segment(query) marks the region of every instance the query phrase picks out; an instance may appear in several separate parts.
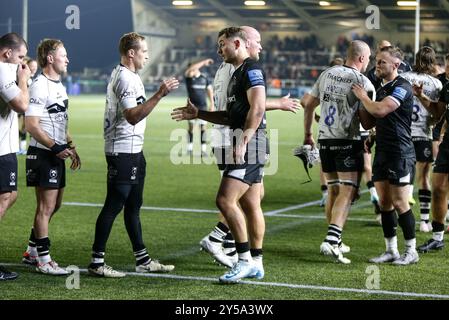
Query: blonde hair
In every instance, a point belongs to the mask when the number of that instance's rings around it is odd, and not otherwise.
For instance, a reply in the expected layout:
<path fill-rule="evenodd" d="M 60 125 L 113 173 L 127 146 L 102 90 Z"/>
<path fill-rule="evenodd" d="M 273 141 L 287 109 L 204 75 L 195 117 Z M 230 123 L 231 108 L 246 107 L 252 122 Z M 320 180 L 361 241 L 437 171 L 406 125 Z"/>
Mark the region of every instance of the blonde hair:
<path fill-rule="evenodd" d="M 140 48 L 140 42 L 146 39 L 145 38 L 145 37 L 135 32 L 130 32 L 132 33 L 127 33 L 123 35 L 120 39 L 119 44 L 119 51 L 121 56 L 126 56 L 127 52 L 132 49 L 137 50 Z"/>
<path fill-rule="evenodd" d="M 40 67 L 43 68 L 47 66 L 48 62 L 47 58 L 49 54 L 54 53 L 59 47 L 64 46 L 63 42 L 61 40 L 55 39 L 43 39 L 39 44 L 37 50 L 37 60 Z"/>

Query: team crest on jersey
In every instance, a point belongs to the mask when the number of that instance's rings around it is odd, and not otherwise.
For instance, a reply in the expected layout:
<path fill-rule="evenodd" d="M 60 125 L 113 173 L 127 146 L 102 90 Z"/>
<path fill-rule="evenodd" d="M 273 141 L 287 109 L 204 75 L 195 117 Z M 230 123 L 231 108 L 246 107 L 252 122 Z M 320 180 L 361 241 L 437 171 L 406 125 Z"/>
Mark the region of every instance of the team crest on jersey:
<path fill-rule="evenodd" d="M 16 184 L 16 173 L 14 172 L 10 172 L 10 181 L 9 185 L 11 186 L 15 186 Z"/>
<path fill-rule="evenodd" d="M 50 179 L 49 180 L 50 183 L 57 183 L 57 179 L 56 179 L 58 175 L 57 170 L 53 169 L 50 169 L 49 174 Z"/>
<path fill-rule="evenodd" d="M 136 180 L 137 168 L 138 167 L 132 167 L 131 174 L 131 175 L 130 179 L 132 180 Z"/>
<path fill-rule="evenodd" d="M 393 92 L 392 95 L 392 96 L 401 100 L 403 100 L 406 96 L 407 92 L 408 91 L 403 88 L 399 87 L 396 87 Z"/>
<path fill-rule="evenodd" d="M 430 157 L 432 153 L 430 149 L 426 147 L 424 150 L 424 155 L 427 159 L 428 158 Z"/>

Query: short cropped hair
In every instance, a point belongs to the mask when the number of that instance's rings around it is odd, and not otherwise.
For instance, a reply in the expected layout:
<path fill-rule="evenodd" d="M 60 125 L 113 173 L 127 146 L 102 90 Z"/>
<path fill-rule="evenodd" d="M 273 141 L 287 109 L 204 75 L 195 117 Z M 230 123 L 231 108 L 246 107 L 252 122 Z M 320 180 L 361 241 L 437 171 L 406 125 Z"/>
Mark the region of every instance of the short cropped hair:
<path fill-rule="evenodd" d="M 64 46 L 63 42 L 61 40 L 57 39 L 43 39 L 39 44 L 37 50 L 37 60 L 40 67 L 42 68 L 47 67 L 48 63 L 47 59 L 48 55 L 56 51 L 60 46 Z"/>
<path fill-rule="evenodd" d="M 402 61 L 404 60 L 404 55 L 401 49 L 397 47 L 391 46 L 387 46 L 380 49 L 379 52 L 388 52 L 389 54 L 389 55 Z"/>
<path fill-rule="evenodd" d="M 218 37 L 219 38 L 224 35 L 225 38 L 227 39 L 235 37 L 239 37 L 243 40 L 245 41 L 247 40 L 247 36 L 243 29 L 239 27 L 229 27 L 223 29 L 219 32 Z"/>
<path fill-rule="evenodd" d="M 126 56 L 127 52 L 132 49 L 137 50 L 140 48 L 140 42 L 146 39 L 145 38 L 145 37 L 135 32 L 125 33 L 120 39 L 119 44 L 119 51 L 121 56 Z"/>
<path fill-rule="evenodd" d="M 0 38 L 0 49 L 8 48 L 9 49 L 16 50 L 20 48 L 21 46 L 25 46 L 28 51 L 28 46 L 26 42 L 21 36 L 16 33 L 7 33 Z"/>

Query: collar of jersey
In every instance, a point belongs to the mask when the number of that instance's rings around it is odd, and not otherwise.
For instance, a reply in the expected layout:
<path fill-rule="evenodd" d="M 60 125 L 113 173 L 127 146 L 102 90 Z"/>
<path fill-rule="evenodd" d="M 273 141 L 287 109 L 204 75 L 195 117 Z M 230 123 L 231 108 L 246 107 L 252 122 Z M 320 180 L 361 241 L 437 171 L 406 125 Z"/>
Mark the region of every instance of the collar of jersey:
<path fill-rule="evenodd" d="M 40 73 L 48 80 L 54 83 L 58 83 L 57 84 L 61 82 L 60 80 L 54 80 L 49 78 L 42 72 Z"/>

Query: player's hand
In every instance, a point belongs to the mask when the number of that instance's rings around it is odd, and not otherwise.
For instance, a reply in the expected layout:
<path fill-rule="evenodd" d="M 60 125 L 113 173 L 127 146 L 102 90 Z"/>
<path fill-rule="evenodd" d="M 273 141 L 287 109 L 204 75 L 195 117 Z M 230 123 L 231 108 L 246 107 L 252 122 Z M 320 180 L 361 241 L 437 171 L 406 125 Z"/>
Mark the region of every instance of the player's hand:
<path fill-rule="evenodd" d="M 173 77 L 170 78 L 165 80 L 164 79 L 158 91 L 162 96 L 165 96 L 171 92 L 179 87 L 179 81 Z"/>
<path fill-rule="evenodd" d="M 70 167 L 71 170 L 77 170 L 81 169 L 81 161 L 79 156 L 75 148 L 71 148 L 72 154 L 70 157 L 72 161 Z"/>
<path fill-rule="evenodd" d="M 300 109 L 301 105 L 300 100 L 295 98 L 290 98 L 290 93 L 286 94 L 288 95 L 281 97 L 279 101 L 280 106 L 280 110 L 294 112 L 292 113 L 296 113 L 296 111 Z"/>
<path fill-rule="evenodd" d="M 414 83 L 412 87 L 413 89 L 413 93 L 417 98 L 418 96 L 418 98 L 423 96 L 423 83 Z"/>
<path fill-rule="evenodd" d="M 234 148 L 234 160 L 235 164 L 243 164 L 245 163 L 245 159 L 244 159 L 246 152 L 247 148 L 247 144 L 242 141 L 242 142 L 237 143 L 237 144 Z"/>
<path fill-rule="evenodd" d="M 187 103 L 186 107 L 175 108 L 171 114 L 172 119 L 177 121 L 188 120 L 196 119 L 198 116 L 198 109 L 188 98 Z"/>
<path fill-rule="evenodd" d="M 320 120 L 320 115 L 315 112 L 314 115 L 314 119 L 318 124 Z"/>
<path fill-rule="evenodd" d="M 208 66 L 213 64 L 214 62 L 214 60 L 212 59 L 207 59 L 205 65 Z"/>
<path fill-rule="evenodd" d="M 371 153 L 371 149 L 373 146 L 375 142 L 375 134 L 370 134 L 366 140 L 365 140 L 364 144 L 364 148 L 365 152 L 370 154 Z"/>
<path fill-rule="evenodd" d="M 352 91 L 359 100 L 360 100 L 365 97 L 368 97 L 366 92 L 364 88 L 358 84 L 353 84 L 352 87 Z"/>
<path fill-rule="evenodd" d="M 66 148 L 66 149 L 62 151 L 55 155 L 59 158 L 63 160 L 68 159 L 66 158 L 71 157 L 73 156 L 73 152 L 68 148 Z"/>
<path fill-rule="evenodd" d="M 27 64 L 20 64 L 17 70 L 17 78 L 19 82 L 22 81 L 26 82 L 25 83 L 30 79 L 31 75 L 31 71 L 28 66 Z"/>

